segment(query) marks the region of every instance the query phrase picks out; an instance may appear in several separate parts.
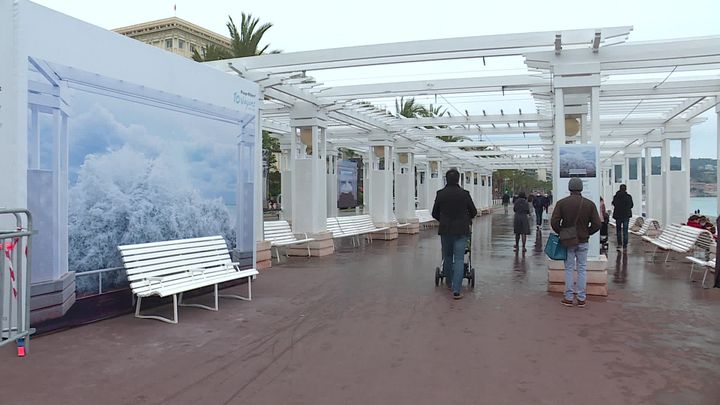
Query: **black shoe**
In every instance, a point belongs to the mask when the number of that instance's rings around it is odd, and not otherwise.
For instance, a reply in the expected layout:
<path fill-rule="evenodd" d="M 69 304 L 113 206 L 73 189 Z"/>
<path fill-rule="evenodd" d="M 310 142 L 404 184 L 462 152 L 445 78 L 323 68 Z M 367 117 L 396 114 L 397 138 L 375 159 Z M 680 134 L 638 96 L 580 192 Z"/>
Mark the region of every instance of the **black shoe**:
<path fill-rule="evenodd" d="M 454 292 L 453 295 L 453 299 L 458 300 L 463 298 L 463 294 L 458 292 Z"/>

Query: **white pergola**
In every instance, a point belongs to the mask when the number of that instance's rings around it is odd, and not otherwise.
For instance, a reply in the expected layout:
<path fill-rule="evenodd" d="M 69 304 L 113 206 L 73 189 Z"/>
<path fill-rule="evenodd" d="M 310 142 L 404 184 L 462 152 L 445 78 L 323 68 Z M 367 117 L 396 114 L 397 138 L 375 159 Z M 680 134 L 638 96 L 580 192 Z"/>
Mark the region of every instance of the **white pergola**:
<path fill-rule="evenodd" d="M 687 211 L 687 196 L 683 207 L 669 189 L 689 189 L 689 139 L 691 126 L 703 120 L 698 116 L 720 104 L 720 36 L 648 42 L 627 42 L 632 26 L 484 36 L 404 42 L 267 55 L 210 62 L 215 67 L 257 82 L 262 87 L 262 128 L 284 141 L 287 151 L 294 145 L 291 135 L 301 125 L 319 126 L 312 138 L 320 148 L 350 148 L 370 158 L 374 147 L 390 147 L 384 152 L 410 153 L 417 170 L 431 172 L 447 165 L 459 167 L 472 187 L 477 175 L 484 184 L 495 169 L 542 169 L 552 173 L 557 184 L 557 145 L 569 143 L 592 143 L 600 148 L 603 195 L 614 192 L 615 180 L 626 183 L 634 194 L 642 193 L 641 156 L 650 157 L 661 149 L 662 173 L 653 172 L 650 159 L 646 159 L 646 212 L 667 222 L 675 221 L 670 206 Z M 482 70 L 459 77 L 328 85 L 313 77 L 381 66 L 462 61 L 478 66 L 493 58 L 515 58 L 524 62 L 522 71 L 493 76 Z M 402 118 L 386 107 L 400 97 L 441 97 L 443 101 L 464 96 L 476 100 L 478 104 L 455 116 Z M 670 144 L 677 139 L 682 145 L 682 180 L 670 169 Z M 492 111 L 493 98 L 516 106 Z M 425 191 L 425 207 L 433 187 L 442 186 L 439 181 Z M 444 142 L 440 136 L 461 137 L 459 142 Z M 565 126 L 576 123 L 579 129 L 576 135 Z M 649 203 L 661 196 L 661 205 Z"/>

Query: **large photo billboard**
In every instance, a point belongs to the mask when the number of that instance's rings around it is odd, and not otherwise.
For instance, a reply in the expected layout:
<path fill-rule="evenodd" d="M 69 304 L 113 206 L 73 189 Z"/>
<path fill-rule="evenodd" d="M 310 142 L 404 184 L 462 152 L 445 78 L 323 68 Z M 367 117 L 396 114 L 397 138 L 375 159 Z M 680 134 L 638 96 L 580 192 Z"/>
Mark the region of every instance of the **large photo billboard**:
<path fill-rule="evenodd" d="M 357 162 L 349 160 L 340 160 L 338 163 L 338 208 L 342 209 L 347 208 L 355 208 L 358 204 L 358 166 Z"/>

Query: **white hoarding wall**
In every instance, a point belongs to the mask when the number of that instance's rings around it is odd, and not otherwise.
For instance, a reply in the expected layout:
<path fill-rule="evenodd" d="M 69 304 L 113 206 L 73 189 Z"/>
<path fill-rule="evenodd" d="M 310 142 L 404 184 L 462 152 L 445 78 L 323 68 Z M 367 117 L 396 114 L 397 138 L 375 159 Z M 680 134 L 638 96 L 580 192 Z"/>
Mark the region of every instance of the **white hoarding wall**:
<path fill-rule="evenodd" d="M 18 96 L 16 107 L 24 113 L 4 119 L 21 129 L 15 135 L 2 131 L 2 141 L 19 143 L 12 152 L 24 153 L 23 183 L 27 188 L 27 206 L 37 214 L 39 233 L 35 239 L 33 282 L 56 280 L 68 271 L 84 272 L 120 266 L 117 245 L 223 234 L 231 248 L 250 265 L 255 244 L 253 226 L 255 183 L 255 155 L 259 90 L 256 84 L 61 14 L 30 2 L 20 1 L 13 5 L 14 27 L 26 27 L 12 45 L 4 35 L 0 40 L 3 51 L 10 45 L 21 54 L 6 71 L 7 60 L 3 59 L 2 82 L 15 70 L 22 73 L 17 94 L 27 94 L 26 100 Z M 78 278 L 79 292 L 96 290 L 96 277 Z M 123 286 L 123 275 L 118 271 L 109 282 Z"/>

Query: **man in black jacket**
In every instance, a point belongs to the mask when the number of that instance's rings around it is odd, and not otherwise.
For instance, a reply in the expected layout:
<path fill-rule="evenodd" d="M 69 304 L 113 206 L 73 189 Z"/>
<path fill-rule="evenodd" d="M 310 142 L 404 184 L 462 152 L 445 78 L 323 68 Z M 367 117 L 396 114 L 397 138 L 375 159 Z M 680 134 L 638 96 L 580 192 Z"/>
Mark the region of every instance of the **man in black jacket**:
<path fill-rule="evenodd" d="M 616 221 L 617 243 L 617 250 L 620 251 L 627 249 L 629 235 L 629 220 L 632 216 L 633 201 L 631 195 L 627 193 L 625 184 L 621 184 L 619 190 L 615 195 L 612 202 L 613 207 L 613 217 Z"/>
<path fill-rule="evenodd" d="M 477 210 L 468 191 L 459 186 L 460 173 L 454 169 L 450 169 L 446 174 L 446 186 L 437 192 L 432 212 L 432 217 L 439 221 L 439 228 L 438 233 L 441 237 L 443 264 L 443 273 L 447 280 L 451 282 L 454 299 L 459 299 L 463 296 L 460 291 L 462 283 L 464 270 L 464 257 L 466 242 L 470 234 L 471 221 L 477 214 Z"/>

